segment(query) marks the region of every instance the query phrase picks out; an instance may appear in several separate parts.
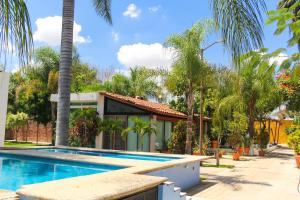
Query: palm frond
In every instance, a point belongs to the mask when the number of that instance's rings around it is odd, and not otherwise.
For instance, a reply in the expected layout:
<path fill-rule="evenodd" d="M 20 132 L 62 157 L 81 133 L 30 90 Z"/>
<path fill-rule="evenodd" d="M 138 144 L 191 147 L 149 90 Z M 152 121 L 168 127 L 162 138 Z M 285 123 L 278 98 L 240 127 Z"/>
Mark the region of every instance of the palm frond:
<path fill-rule="evenodd" d="M 6 62 L 6 58 L 9 52 L 10 53 L 16 52 L 18 56 L 20 63 L 23 64 L 27 63 L 30 59 L 33 49 L 33 45 L 31 24 L 29 15 L 26 4 L 24 0 L 0 0 L 0 59 L 4 58 L 4 62 Z"/>
<path fill-rule="evenodd" d="M 93 4 L 95 8 L 96 13 L 100 16 L 104 18 L 109 24 L 112 24 L 111 7 L 111 0 L 93 0 Z"/>
<path fill-rule="evenodd" d="M 266 6 L 264 0 L 212 0 L 212 6 L 214 18 L 219 26 L 226 47 L 231 53 L 233 59 L 238 66 L 239 64 L 239 56 L 251 50 L 254 50 L 263 47 L 263 22 L 264 24 L 262 13 L 266 10 Z"/>

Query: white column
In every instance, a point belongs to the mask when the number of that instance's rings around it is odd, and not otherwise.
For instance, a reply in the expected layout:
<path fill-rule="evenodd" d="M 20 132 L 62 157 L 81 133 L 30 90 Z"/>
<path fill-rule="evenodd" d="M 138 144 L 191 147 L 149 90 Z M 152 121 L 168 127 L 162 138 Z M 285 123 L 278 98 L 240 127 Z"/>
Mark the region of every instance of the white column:
<path fill-rule="evenodd" d="M 156 144 L 155 146 L 156 142 L 156 135 L 155 134 L 151 134 L 150 137 L 150 152 L 156 152 Z M 154 114 L 151 120 L 151 121 L 155 123 L 157 120 L 157 116 L 155 115 Z"/>
<path fill-rule="evenodd" d="M 99 116 L 102 120 L 104 117 L 104 96 L 99 94 L 97 102 L 97 111 L 99 115 Z M 101 132 L 97 137 L 96 135 L 95 142 L 95 147 L 99 149 L 102 149 L 103 147 L 103 133 Z"/>
<path fill-rule="evenodd" d="M 5 131 L 6 118 L 7 110 L 8 92 L 9 78 L 9 74 L 5 72 L 0 72 L 0 147 L 4 147 Z"/>

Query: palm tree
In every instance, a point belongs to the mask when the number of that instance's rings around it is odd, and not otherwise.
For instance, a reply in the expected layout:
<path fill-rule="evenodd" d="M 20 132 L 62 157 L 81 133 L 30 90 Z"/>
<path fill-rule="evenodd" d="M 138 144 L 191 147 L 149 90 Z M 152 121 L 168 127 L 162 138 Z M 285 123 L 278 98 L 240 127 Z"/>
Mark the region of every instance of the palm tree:
<path fill-rule="evenodd" d="M 266 53 L 267 49 L 262 49 L 259 51 L 252 51 L 245 54 L 241 57 L 241 69 L 237 72 L 238 76 L 234 87 L 235 91 L 232 95 L 229 95 L 221 99 L 218 106 L 216 116 L 220 124 L 224 118 L 234 110 L 241 112 L 245 112 L 248 118 L 248 131 L 251 138 L 254 134 L 255 130 L 254 126 L 254 122 L 258 112 L 257 107 L 257 103 L 271 92 L 272 88 L 275 84 L 273 84 L 276 65 L 276 62 L 270 65 L 269 62 L 270 57 L 276 56 L 279 52 L 277 51 L 273 53 L 269 54 Z"/>
<path fill-rule="evenodd" d="M 113 75 L 111 80 L 105 82 L 104 87 L 106 91 L 115 93 L 127 96 L 136 97 L 138 96 L 144 99 L 148 99 L 150 97 L 154 97 L 158 99 L 162 96 L 161 93 L 162 88 L 158 85 L 157 78 L 163 73 L 159 70 L 153 69 L 149 69 L 145 67 L 134 67 L 130 69 L 130 75 L 126 76 L 120 73 Z"/>
<path fill-rule="evenodd" d="M 143 150 L 143 139 L 145 135 L 149 135 L 150 136 L 151 134 L 155 134 L 157 133 L 156 128 L 156 124 L 151 121 L 148 121 L 143 119 L 139 117 L 136 117 L 132 118 L 132 120 L 134 123 L 134 125 L 123 130 L 122 132 L 122 136 L 125 137 L 131 132 L 133 132 L 137 134 L 139 136 L 140 140 L 141 148 L 140 150 Z"/>
<path fill-rule="evenodd" d="M 105 134 L 109 134 L 110 138 L 110 149 L 114 149 L 115 145 L 115 140 L 114 142 L 113 135 L 116 134 L 121 134 L 121 133 L 123 129 L 124 122 L 122 120 L 109 118 L 106 118 L 102 120 L 100 124 L 100 130 Z"/>
<path fill-rule="evenodd" d="M 61 55 L 59 71 L 58 101 L 57 114 L 57 121 L 56 130 L 57 132 L 55 145 L 68 145 L 68 137 L 69 129 L 68 125 L 69 123 L 70 101 L 70 96 L 71 74 L 72 57 L 73 37 L 74 13 L 74 0 L 63 0 L 63 9 L 62 26 L 61 49 Z M 111 2 L 110 0 L 92 0 L 97 14 L 104 18 L 109 24 L 112 24 L 111 12 L 110 8 Z"/>
<path fill-rule="evenodd" d="M 33 46 L 31 24 L 30 19 L 26 4 L 24 0 L 0 0 L 0 31 L 1 29 L 0 36 L 0 59 L 3 52 L 4 56 L 4 62 L 6 59 L 6 55 L 15 49 L 17 49 L 17 54 L 19 58 L 20 63 L 22 64 L 26 63 L 29 59 L 32 52 Z M 5 70 L 5 63 L 2 67 L 0 65 L 0 72 Z"/>
<path fill-rule="evenodd" d="M 187 30 L 182 34 L 173 35 L 167 39 L 166 44 L 167 46 L 172 47 L 176 49 L 176 60 L 172 68 L 182 69 L 177 71 L 183 71 L 186 75 L 186 82 L 187 105 L 188 109 L 187 110 L 188 115 L 187 124 L 187 128 L 186 147 L 185 151 L 187 154 L 191 154 L 192 150 L 193 121 L 193 114 L 194 97 L 193 93 L 198 85 L 199 80 L 202 80 L 207 65 L 205 63 L 200 57 L 201 51 L 201 45 L 204 41 L 206 36 L 213 28 L 213 22 L 210 20 L 205 20 L 195 24 L 192 28 Z"/>
<path fill-rule="evenodd" d="M 263 45 L 263 26 L 264 22 L 262 13 L 266 10 L 266 6 L 264 0 L 211 0 L 212 9 L 214 18 L 221 30 L 221 35 L 225 45 L 231 53 L 234 61 L 238 61 L 239 56 L 251 50 L 260 49 Z M 239 62 L 235 63 L 239 65 Z"/>

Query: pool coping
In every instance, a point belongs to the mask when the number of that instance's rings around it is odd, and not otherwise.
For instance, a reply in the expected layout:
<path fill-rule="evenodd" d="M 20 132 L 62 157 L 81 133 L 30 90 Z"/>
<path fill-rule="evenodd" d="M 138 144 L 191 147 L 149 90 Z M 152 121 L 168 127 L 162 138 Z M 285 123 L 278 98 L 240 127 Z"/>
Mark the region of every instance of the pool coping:
<path fill-rule="evenodd" d="M 160 179 L 155 178 L 163 178 L 144 175 L 151 172 L 170 168 L 181 165 L 187 166 L 190 163 L 199 162 L 207 158 L 204 156 L 180 155 L 175 154 L 173 155 L 156 153 L 134 152 L 124 152 L 127 154 L 133 154 L 166 157 L 178 157 L 182 158 L 164 162 L 158 162 L 146 160 L 136 160 L 120 158 L 102 157 L 87 155 L 75 154 L 59 153 L 39 151 L 34 150 L 37 148 L 52 148 L 48 146 L 46 147 L 24 148 L 0 148 L 0 152 L 12 154 L 16 155 L 48 158 L 61 160 L 78 161 L 88 163 L 120 166 L 127 168 L 92 175 L 69 178 L 24 186 L 21 189 L 17 190 L 17 194 L 27 196 L 31 194 L 42 199 L 46 199 L 48 193 L 46 193 L 47 187 L 54 188 L 53 183 L 60 185 L 63 184 L 68 184 L 72 187 L 77 187 L 75 183 L 86 185 L 86 176 L 90 180 L 95 180 L 99 178 L 98 176 L 112 176 L 109 180 L 115 183 L 117 188 L 121 177 L 128 177 L 133 182 L 137 181 L 139 176 L 149 178 L 145 178 L 145 185 L 141 184 L 133 188 L 130 187 L 130 184 L 120 183 L 122 186 L 128 190 L 126 195 L 141 191 L 138 187 L 144 188 L 154 187 L 153 185 L 158 185 L 167 180 L 166 178 Z M 112 151 L 99 149 L 79 148 L 71 148 L 77 150 L 94 151 L 105 152 L 124 153 L 123 151 Z M 107 199 L 100 191 L 96 199 Z M 111 199 L 117 195 L 112 192 L 110 198 Z M 58 148 L 63 148 L 72 149 L 69 147 L 61 147 Z M 38 190 L 45 191 L 39 194 Z M 96 184 L 101 186 L 101 182 Z M 64 193 L 64 191 L 59 191 L 59 193 Z M 52 195 L 50 191 L 48 195 Z"/>

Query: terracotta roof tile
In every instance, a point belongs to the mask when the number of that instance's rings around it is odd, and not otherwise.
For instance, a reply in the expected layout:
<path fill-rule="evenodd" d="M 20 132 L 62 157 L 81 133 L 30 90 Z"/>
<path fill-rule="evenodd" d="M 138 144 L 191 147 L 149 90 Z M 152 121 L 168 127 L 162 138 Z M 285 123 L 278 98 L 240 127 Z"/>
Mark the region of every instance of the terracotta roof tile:
<path fill-rule="evenodd" d="M 127 96 L 106 92 L 100 92 L 100 94 L 117 101 L 134 106 L 151 112 L 162 115 L 167 116 L 175 117 L 180 118 L 186 118 L 187 116 L 183 113 L 176 111 L 172 109 L 167 105 L 159 103 L 151 102 L 146 100 L 142 100 L 140 99 Z"/>

